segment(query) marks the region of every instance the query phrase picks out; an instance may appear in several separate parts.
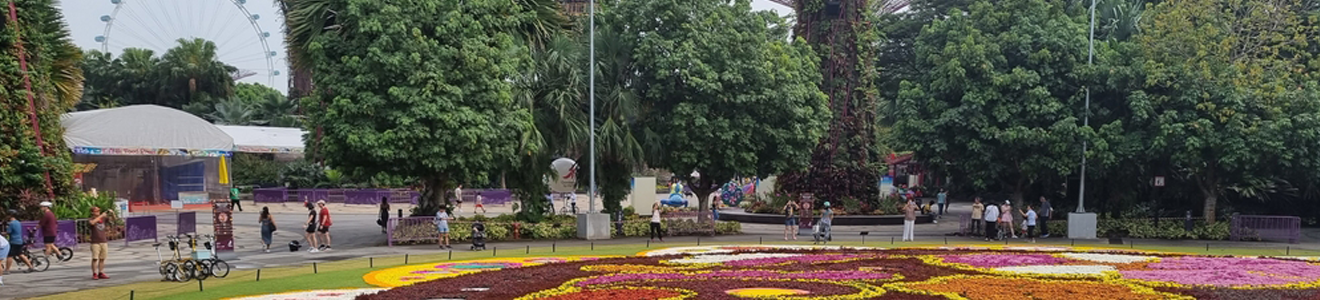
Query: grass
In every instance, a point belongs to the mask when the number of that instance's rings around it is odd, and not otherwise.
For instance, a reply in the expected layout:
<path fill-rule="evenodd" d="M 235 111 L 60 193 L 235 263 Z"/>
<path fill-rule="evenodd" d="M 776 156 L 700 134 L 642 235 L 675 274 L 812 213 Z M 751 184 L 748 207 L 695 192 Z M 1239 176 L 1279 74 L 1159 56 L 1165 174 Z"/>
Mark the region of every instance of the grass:
<path fill-rule="evenodd" d="M 33 299 L 68 299 L 73 300 L 96 299 L 116 300 L 127 299 L 133 292 L 133 299 L 214 299 L 305 290 L 372 287 L 363 281 L 362 276 L 372 271 L 405 265 L 405 258 L 408 264 L 421 264 L 448 261 L 449 252 L 437 252 L 426 254 L 412 254 L 407 256 L 378 257 L 371 260 L 364 258 L 322 263 L 306 265 L 255 270 L 234 270 L 226 279 L 207 279 L 202 283 L 204 290 L 199 292 L 197 281 L 181 283 L 167 282 L 141 282 L 118 286 L 79 291 L 40 297 Z M 498 256 L 493 256 L 491 251 L 475 252 L 453 252 L 453 260 L 466 260 L 502 257 L 572 256 L 579 255 L 633 255 L 639 252 L 670 247 L 695 246 L 695 243 L 668 242 L 648 248 L 643 244 L 599 245 L 593 247 L 558 247 L 553 253 L 547 248 L 517 249 L 500 251 Z M 1183 246 L 1150 246 L 1134 247 L 1126 245 L 1078 244 L 1077 247 L 1095 247 L 1215 255 L 1277 255 L 1320 256 L 1320 251 L 1275 249 L 1215 248 L 1207 251 L 1205 247 Z M 872 240 L 864 246 L 880 247 L 905 247 L 946 246 L 944 242 L 919 242 L 891 244 Z M 1010 244 L 1014 246 L 1070 246 L 1069 240 L 1050 240 L 1056 243 Z M 959 243 L 967 240 L 959 239 L 951 244 L 962 246 L 982 246 L 1005 245 L 1002 243 Z M 862 246 L 862 242 L 837 242 L 830 245 Z M 776 242 L 768 244 L 804 245 L 810 242 L 783 243 Z M 256 280 L 260 271 L 260 281 Z"/>

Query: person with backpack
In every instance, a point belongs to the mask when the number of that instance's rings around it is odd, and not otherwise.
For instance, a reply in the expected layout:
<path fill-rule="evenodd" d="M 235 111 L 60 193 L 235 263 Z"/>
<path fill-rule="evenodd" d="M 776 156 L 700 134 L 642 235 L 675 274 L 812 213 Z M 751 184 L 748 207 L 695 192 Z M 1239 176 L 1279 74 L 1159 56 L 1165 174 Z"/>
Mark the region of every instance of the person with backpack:
<path fill-rule="evenodd" d="M 319 200 L 317 203 L 320 208 L 320 224 L 318 231 L 323 237 L 324 242 L 321 246 L 321 251 L 332 251 L 330 232 L 330 228 L 333 224 L 328 207 L 327 208 L 324 200 Z"/>
<path fill-rule="evenodd" d="M 382 197 L 380 205 L 379 216 L 377 222 L 381 229 L 381 233 L 386 233 L 389 218 L 389 214 L 390 206 L 388 202 L 388 197 Z"/>

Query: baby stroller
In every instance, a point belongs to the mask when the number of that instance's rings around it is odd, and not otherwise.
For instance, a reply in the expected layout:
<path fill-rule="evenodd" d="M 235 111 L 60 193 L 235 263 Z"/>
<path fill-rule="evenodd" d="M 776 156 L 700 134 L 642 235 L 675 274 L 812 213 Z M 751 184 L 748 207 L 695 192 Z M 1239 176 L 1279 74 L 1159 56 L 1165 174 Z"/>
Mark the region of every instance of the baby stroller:
<path fill-rule="evenodd" d="M 472 242 L 471 251 L 481 250 L 485 250 L 486 241 L 485 240 L 486 236 L 485 229 L 486 231 L 485 225 L 478 221 L 472 224 L 472 235 L 471 233 Z"/>
<path fill-rule="evenodd" d="M 829 224 L 822 224 L 818 220 L 813 226 L 812 234 L 813 238 L 813 244 L 823 244 L 827 242 L 832 240 L 831 228 Z"/>

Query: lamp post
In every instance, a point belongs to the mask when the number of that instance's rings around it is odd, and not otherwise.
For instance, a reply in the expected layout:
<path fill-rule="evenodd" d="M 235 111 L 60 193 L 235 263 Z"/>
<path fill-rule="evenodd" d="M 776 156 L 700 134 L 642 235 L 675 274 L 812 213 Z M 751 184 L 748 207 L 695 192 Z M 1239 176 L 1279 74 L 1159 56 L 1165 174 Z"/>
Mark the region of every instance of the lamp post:
<path fill-rule="evenodd" d="M 1092 213 L 1086 213 L 1084 206 L 1085 192 L 1086 168 L 1086 157 L 1087 143 L 1083 139 L 1082 144 L 1081 171 L 1080 175 L 1078 199 L 1078 206 L 1075 212 L 1069 214 L 1068 231 L 1068 237 L 1076 239 L 1092 239 L 1096 238 L 1096 214 Z M 1088 66 L 1093 65 L 1094 47 L 1094 36 L 1095 22 L 1096 0 L 1091 0 L 1090 7 L 1090 15 L 1088 45 Z M 1090 89 L 1087 85 L 1085 97 L 1083 123 L 1084 127 L 1089 127 L 1089 113 Z"/>
<path fill-rule="evenodd" d="M 595 136 L 596 138 L 595 101 L 594 85 L 595 73 L 594 65 L 595 61 L 594 41 L 595 37 L 594 18 L 594 0 L 589 0 L 589 46 L 589 89 L 590 115 L 589 156 L 590 177 L 589 190 L 589 213 L 597 212 L 594 205 L 597 194 L 596 177 L 597 178 Z"/>

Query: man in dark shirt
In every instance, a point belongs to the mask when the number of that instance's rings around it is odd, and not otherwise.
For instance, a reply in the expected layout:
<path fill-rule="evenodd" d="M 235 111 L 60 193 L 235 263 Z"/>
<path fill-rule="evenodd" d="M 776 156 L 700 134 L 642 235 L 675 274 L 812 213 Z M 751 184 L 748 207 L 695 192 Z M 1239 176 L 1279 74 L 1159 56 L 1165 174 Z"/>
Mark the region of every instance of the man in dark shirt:
<path fill-rule="evenodd" d="M 58 250 L 55 245 L 57 230 L 57 222 L 56 217 L 51 210 L 52 203 L 47 201 L 48 202 L 41 202 L 40 204 L 43 215 L 39 222 L 39 226 L 41 230 L 45 249 L 44 251 L 46 256 L 53 256 L 54 253 L 58 253 Z"/>
<path fill-rule="evenodd" d="M 1038 222 L 1041 234 L 1041 238 L 1049 238 L 1048 222 L 1050 221 L 1053 211 L 1050 203 L 1043 195 L 1039 198 L 1041 203 L 1038 211 L 1039 217 Z"/>
<path fill-rule="evenodd" d="M 91 247 L 91 252 L 92 262 L 91 266 L 94 280 L 99 279 L 110 279 L 104 272 L 104 267 L 108 254 L 108 241 L 105 231 L 111 216 L 109 212 L 103 212 L 97 207 L 92 207 L 91 210 L 92 219 L 88 220 L 90 227 L 89 236 Z"/>

